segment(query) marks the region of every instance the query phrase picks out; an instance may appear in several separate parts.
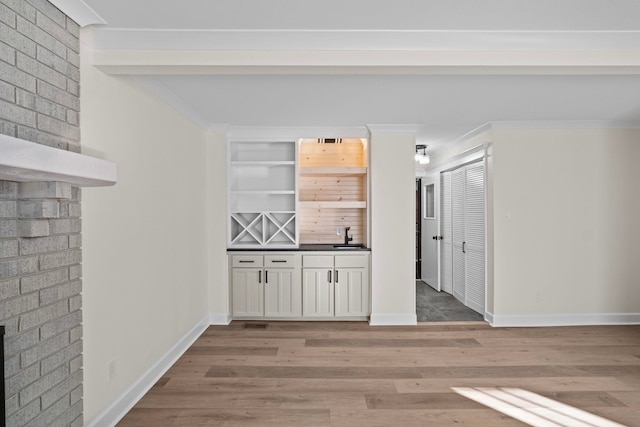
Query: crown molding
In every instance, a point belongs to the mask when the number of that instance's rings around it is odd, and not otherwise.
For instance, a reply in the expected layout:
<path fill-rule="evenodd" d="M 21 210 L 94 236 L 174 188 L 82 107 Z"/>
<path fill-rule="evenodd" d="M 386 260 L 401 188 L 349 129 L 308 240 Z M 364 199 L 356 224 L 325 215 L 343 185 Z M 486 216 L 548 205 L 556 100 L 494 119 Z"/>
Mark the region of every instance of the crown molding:
<path fill-rule="evenodd" d="M 208 129 L 212 124 L 194 109 L 156 78 L 152 76 L 133 76 L 135 80 L 148 90 L 152 94 L 158 97 L 167 103 L 168 105 L 203 129 Z"/>
<path fill-rule="evenodd" d="M 209 125 L 207 129 L 209 132 L 216 133 L 227 133 L 230 126 L 230 124 L 226 123 L 215 123 L 210 125 Z"/>
<path fill-rule="evenodd" d="M 340 126 L 334 127 L 298 127 L 276 126 L 229 126 L 227 136 L 229 140 L 269 141 L 276 139 L 285 139 L 296 140 L 306 138 L 369 138 L 369 133 L 366 127 L 353 126 L 353 127 Z"/>
<path fill-rule="evenodd" d="M 565 120 L 563 121 L 494 121 L 488 122 L 468 132 L 453 140 L 441 145 L 438 150 L 435 150 L 432 157 L 441 157 L 441 159 L 433 162 L 420 170 L 424 171 L 428 171 L 440 169 L 449 165 L 452 160 L 458 161 L 463 158 L 468 162 L 468 156 L 476 156 L 479 152 L 484 150 L 492 141 L 493 137 L 491 132 L 498 130 L 579 130 L 610 129 L 640 129 L 640 121 L 618 121 L 578 120 Z M 486 139 L 482 141 L 479 140 L 477 145 L 457 154 L 443 157 L 441 155 L 444 151 L 453 153 L 457 151 L 457 147 L 460 147 L 474 139 L 482 136 L 486 134 Z"/>
<path fill-rule="evenodd" d="M 496 130 L 525 129 L 612 129 L 624 129 L 628 128 L 633 129 L 640 128 L 640 121 L 612 121 L 590 120 L 565 120 L 561 121 L 493 121 L 488 123 L 491 129 Z"/>
<path fill-rule="evenodd" d="M 411 133 L 416 134 L 425 125 L 419 124 L 368 124 L 367 127 L 371 134 L 382 133 Z"/>
<path fill-rule="evenodd" d="M 82 27 L 97 24 L 106 24 L 106 21 L 96 12 L 82 0 L 49 0 L 51 3 Z"/>

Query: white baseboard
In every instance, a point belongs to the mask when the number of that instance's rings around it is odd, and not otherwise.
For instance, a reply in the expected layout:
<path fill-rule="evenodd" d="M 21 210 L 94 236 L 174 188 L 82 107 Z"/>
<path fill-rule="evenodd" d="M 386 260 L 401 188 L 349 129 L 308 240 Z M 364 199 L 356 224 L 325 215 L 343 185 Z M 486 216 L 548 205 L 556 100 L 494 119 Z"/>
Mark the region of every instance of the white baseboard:
<path fill-rule="evenodd" d="M 148 391 L 183 354 L 196 340 L 206 329 L 210 324 L 209 322 L 210 316 L 207 316 L 197 324 L 144 374 L 127 390 L 123 393 L 106 409 L 87 425 L 87 427 L 111 427 L 116 425 L 126 414 Z"/>
<path fill-rule="evenodd" d="M 396 313 L 390 313 L 378 314 L 372 313 L 370 317 L 369 324 L 372 326 L 395 325 L 417 325 L 417 318 L 416 314 Z"/>
<path fill-rule="evenodd" d="M 563 326 L 586 326 L 609 325 L 631 325 L 640 324 L 640 313 L 606 313 L 584 314 L 543 314 L 521 315 L 505 315 L 486 313 L 486 319 L 491 325 L 497 327 L 540 327 Z"/>
<path fill-rule="evenodd" d="M 231 317 L 230 316 L 226 314 L 216 313 L 211 313 L 209 316 L 209 324 L 212 325 L 229 325 L 231 321 Z"/>

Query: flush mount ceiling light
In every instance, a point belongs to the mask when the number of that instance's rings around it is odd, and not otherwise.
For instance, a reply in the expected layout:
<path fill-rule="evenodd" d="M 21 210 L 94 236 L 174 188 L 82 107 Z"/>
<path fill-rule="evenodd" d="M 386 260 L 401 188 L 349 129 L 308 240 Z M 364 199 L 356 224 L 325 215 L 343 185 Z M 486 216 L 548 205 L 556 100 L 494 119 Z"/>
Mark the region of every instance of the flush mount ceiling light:
<path fill-rule="evenodd" d="M 416 149 L 415 160 L 420 163 L 418 164 L 424 165 L 429 164 L 430 160 L 430 156 L 426 154 L 426 150 L 428 146 L 426 145 L 418 144 L 420 145 L 416 145 Z"/>

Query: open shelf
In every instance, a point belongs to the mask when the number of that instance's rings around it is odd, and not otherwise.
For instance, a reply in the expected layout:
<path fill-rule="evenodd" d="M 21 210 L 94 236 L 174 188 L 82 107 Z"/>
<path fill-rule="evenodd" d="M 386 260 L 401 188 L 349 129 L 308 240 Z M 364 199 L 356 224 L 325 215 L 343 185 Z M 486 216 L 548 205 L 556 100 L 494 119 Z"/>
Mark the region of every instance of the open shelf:
<path fill-rule="evenodd" d="M 263 247 L 296 247 L 298 238 L 296 213 L 297 191 L 296 161 L 297 145 L 295 141 L 230 141 L 228 147 L 228 212 L 229 216 L 228 245 L 232 247 L 258 248 Z"/>
<path fill-rule="evenodd" d="M 295 194 L 295 190 L 232 190 L 229 194 L 242 195 L 253 195 L 251 194 L 260 195 L 260 194 L 267 195 L 271 194 L 274 195 L 291 195 Z"/>
<path fill-rule="evenodd" d="M 367 207 L 367 201 L 299 201 L 299 208 L 324 209 L 322 208 L 331 209 L 363 209 Z"/>
<path fill-rule="evenodd" d="M 299 167 L 299 174 L 302 176 L 321 176 L 325 175 L 336 176 L 363 176 L 367 174 L 367 167 Z"/>
<path fill-rule="evenodd" d="M 296 212 L 232 212 L 230 216 L 231 218 L 231 244 L 235 246 L 252 246 L 257 247 L 267 245 L 292 246 L 296 246 L 295 225 Z"/>
<path fill-rule="evenodd" d="M 295 144 L 291 141 L 232 141 L 229 148 L 229 159 L 231 163 L 240 162 L 267 162 L 274 161 L 279 163 L 285 161 L 295 162 L 296 158 L 296 149 Z"/>
<path fill-rule="evenodd" d="M 296 161 L 232 161 L 231 164 L 233 166 L 294 166 Z"/>
<path fill-rule="evenodd" d="M 342 236 L 336 236 L 336 228 L 350 227 L 350 233 L 357 243 L 367 243 L 368 193 L 367 141 L 360 139 L 343 139 L 341 143 L 319 143 L 315 140 L 300 140 L 298 152 L 298 223 L 300 243 L 334 243 Z"/>

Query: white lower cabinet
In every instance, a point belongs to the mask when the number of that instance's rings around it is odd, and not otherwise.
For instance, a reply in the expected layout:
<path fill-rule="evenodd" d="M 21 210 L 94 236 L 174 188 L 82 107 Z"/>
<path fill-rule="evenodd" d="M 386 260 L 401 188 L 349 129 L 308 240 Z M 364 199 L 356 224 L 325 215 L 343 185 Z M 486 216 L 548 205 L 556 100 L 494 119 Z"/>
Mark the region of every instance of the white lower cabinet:
<path fill-rule="evenodd" d="M 302 280 L 303 286 L 303 312 L 305 317 L 324 317 L 333 316 L 334 312 L 334 286 L 331 276 L 332 272 L 332 268 L 303 268 L 303 276 Z"/>
<path fill-rule="evenodd" d="M 233 305 L 233 316 L 264 316 L 264 295 L 262 281 L 262 269 L 248 268 L 234 268 L 232 281 Z"/>
<path fill-rule="evenodd" d="M 308 318 L 355 317 L 365 317 L 370 314 L 369 277 L 369 254 L 355 254 L 353 255 L 303 255 L 303 316 Z"/>
<path fill-rule="evenodd" d="M 301 289 L 299 276 L 299 269 L 287 268 L 272 268 L 265 270 L 264 299 L 264 315 L 268 317 L 298 317 L 302 315 L 301 304 Z"/>
<path fill-rule="evenodd" d="M 368 271 L 364 268 L 343 268 L 335 270 L 335 314 L 337 317 L 348 316 L 367 316 L 370 314 L 369 305 L 369 298 Z"/>
<path fill-rule="evenodd" d="M 232 280 L 231 287 L 231 297 L 232 315 L 237 318 L 253 318 L 260 317 L 283 318 L 294 318 L 302 316 L 302 296 L 300 278 L 300 255 L 231 255 Z"/>
<path fill-rule="evenodd" d="M 254 319 L 258 318 L 271 319 L 362 319 L 370 315 L 369 253 L 340 254 L 326 253 L 311 255 L 287 252 L 282 254 L 272 253 L 264 255 L 258 253 L 244 254 L 234 254 L 230 256 L 231 278 L 231 298 L 232 316 L 237 319 Z"/>

